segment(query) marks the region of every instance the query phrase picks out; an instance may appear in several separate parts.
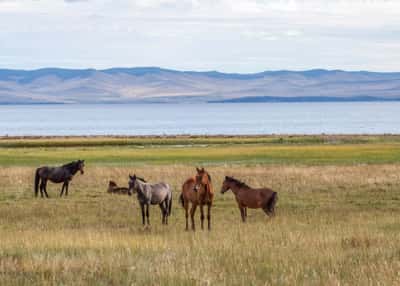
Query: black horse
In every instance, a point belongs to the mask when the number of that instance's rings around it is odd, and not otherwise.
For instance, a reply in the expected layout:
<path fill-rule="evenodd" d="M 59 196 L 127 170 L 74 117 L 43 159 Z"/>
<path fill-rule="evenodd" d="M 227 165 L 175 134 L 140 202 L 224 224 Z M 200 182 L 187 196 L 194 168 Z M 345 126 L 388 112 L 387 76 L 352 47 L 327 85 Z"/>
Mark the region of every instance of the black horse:
<path fill-rule="evenodd" d="M 60 167 L 48 167 L 46 166 L 36 169 L 35 180 L 35 197 L 39 196 L 38 195 L 39 187 L 40 182 L 40 189 L 41 197 L 43 197 L 43 191 L 47 198 L 49 197 L 46 190 L 47 181 L 49 180 L 54 183 L 63 183 L 61 191 L 60 196 L 62 196 L 65 188 L 65 195 L 68 195 L 68 186 L 74 175 L 79 171 L 83 174 L 84 172 L 84 160 L 78 160 L 64 165 Z"/>

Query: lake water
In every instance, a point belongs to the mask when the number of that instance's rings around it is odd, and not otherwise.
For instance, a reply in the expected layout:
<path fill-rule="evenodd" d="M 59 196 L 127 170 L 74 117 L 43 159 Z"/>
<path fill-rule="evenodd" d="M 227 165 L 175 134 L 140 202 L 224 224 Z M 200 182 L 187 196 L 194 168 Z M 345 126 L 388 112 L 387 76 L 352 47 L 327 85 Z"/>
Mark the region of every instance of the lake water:
<path fill-rule="evenodd" d="M 0 136 L 33 135 L 164 135 L 187 134 L 207 135 L 224 134 L 230 135 L 241 134 L 369 134 L 394 133 L 400 133 L 400 102 L 351 102 L 347 103 L 257 103 L 211 104 L 130 104 L 96 105 L 0 105 Z"/>

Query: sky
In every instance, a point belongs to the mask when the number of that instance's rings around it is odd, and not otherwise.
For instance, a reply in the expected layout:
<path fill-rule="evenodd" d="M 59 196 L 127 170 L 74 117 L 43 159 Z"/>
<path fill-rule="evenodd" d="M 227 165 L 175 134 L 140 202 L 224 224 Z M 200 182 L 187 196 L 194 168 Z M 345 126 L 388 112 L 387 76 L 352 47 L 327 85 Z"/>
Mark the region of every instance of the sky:
<path fill-rule="evenodd" d="M 305 70 L 318 68 L 352 70 L 388 71 L 400 71 L 400 0 L 183 0 L 21 0 L 0 0 L 0 68 L 21 69 L 34 69 L 48 67 L 79 68 L 96 68 L 154 66 L 182 70 L 216 70 L 224 72 L 250 73 L 268 70 Z"/>

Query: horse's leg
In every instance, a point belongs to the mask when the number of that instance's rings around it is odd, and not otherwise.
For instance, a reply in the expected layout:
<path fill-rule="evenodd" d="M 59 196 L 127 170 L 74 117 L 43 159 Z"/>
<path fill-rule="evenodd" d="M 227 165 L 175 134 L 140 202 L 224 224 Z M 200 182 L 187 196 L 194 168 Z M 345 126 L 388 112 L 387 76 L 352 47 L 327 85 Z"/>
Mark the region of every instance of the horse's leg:
<path fill-rule="evenodd" d="M 69 181 L 66 182 L 65 195 L 68 196 L 68 193 Z"/>
<path fill-rule="evenodd" d="M 165 224 L 168 225 L 168 220 L 169 212 L 168 214 L 169 207 L 169 203 L 170 203 L 168 199 L 167 198 L 164 202 L 165 212 Z"/>
<path fill-rule="evenodd" d="M 159 206 L 161 211 L 162 219 L 162 224 L 164 224 L 164 213 L 162 203 L 160 203 Z"/>
<path fill-rule="evenodd" d="M 189 227 L 188 219 L 189 215 L 189 203 L 190 202 L 186 201 L 184 203 L 185 212 L 186 224 L 186 231 L 188 231 Z"/>
<path fill-rule="evenodd" d="M 144 204 L 140 203 L 141 210 L 142 216 L 142 224 L 145 225 L 145 215 Z"/>
<path fill-rule="evenodd" d="M 196 203 L 192 203 L 192 206 L 190 211 L 191 221 L 192 226 L 192 230 L 195 231 L 195 224 L 194 217 L 197 206 L 197 204 Z"/>
<path fill-rule="evenodd" d="M 47 180 L 44 180 L 43 190 L 45 194 L 46 198 L 49 198 L 46 188 L 47 188 Z"/>
<path fill-rule="evenodd" d="M 41 179 L 37 172 L 35 180 L 35 197 L 38 197 L 38 194 L 40 190 L 40 186 L 39 184 Z"/>
<path fill-rule="evenodd" d="M 271 216 L 271 213 L 269 209 L 265 207 L 262 208 L 265 213 L 269 216 Z"/>
<path fill-rule="evenodd" d="M 246 213 L 246 208 L 241 206 L 239 206 L 239 207 L 241 214 L 242 222 L 246 222 L 246 216 L 245 211 Z"/>
<path fill-rule="evenodd" d="M 60 196 L 61 197 L 62 197 L 66 184 L 66 182 L 64 182 L 61 189 Z"/>
<path fill-rule="evenodd" d="M 204 205 L 202 204 L 200 204 L 200 211 L 201 227 L 202 231 L 204 228 L 203 223 L 204 225 Z"/>
<path fill-rule="evenodd" d="M 208 230 L 211 230 L 211 206 L 212 206 L 209 202 L 208 206 L 207 213 L 208 226 Z"/>
<path fill-rule="evenodd" d="M 267 203 L 263 208 L 262 208 L 265 213 L 269 216 L 272 217 L 274 215 L 273 210 L 270 209 Z"/>
<path fill-rule="evenodd" d="M 149 209 L 150 205 L 148 202 L 146 205 L 146 210 L 147 224 L 150 225 L 149 214 Z"/>
<path fill-rule="evenodd" d="M 40 188 L 39 186 L 41 198 L 43 198 L 43 196 L 44 192 L 43 194 L 44 183 L 43 178 L 40 184 Z"/>
<path fill-rule="evenodd" d="M 166 215 L 165 214 L 165 209 L 164 202 L 163 202 L 159 204 L 161 210 L 162 218 L 162 224 L 166 224 L 165 219 Z"/>

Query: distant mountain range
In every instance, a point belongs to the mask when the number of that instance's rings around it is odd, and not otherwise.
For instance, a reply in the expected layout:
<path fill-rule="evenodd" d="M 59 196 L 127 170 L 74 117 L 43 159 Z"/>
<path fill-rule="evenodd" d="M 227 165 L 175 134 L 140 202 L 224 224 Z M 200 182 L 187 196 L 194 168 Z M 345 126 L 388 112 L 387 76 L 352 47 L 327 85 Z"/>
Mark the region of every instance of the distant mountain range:
<path fill-rule="evenodd" d="M 362 101 L 389 101 L 400 100 L 400 73 L 383 73 L 362 71 L 352 72 L 337 70 L 281 71 L 268 71 L 250 74 L 222 73 L 215 71 L 204 72 L 184 71 L 178 71 L 152 67 L 141 68 L 114 68 L 102 70 L 88 69 L 70 69 L 48 68 L 28 71 L 0 69 L 0 104 L 79 103 L 147 103 L 206 102 L 291 102 Z"/>

